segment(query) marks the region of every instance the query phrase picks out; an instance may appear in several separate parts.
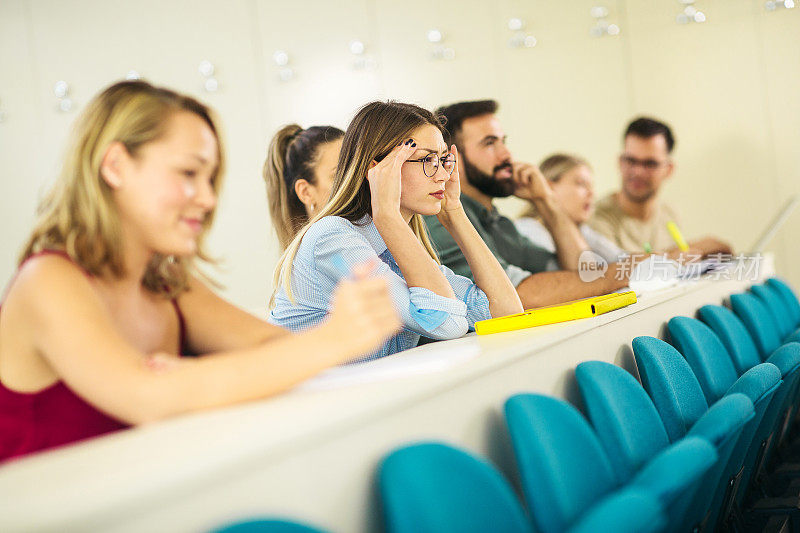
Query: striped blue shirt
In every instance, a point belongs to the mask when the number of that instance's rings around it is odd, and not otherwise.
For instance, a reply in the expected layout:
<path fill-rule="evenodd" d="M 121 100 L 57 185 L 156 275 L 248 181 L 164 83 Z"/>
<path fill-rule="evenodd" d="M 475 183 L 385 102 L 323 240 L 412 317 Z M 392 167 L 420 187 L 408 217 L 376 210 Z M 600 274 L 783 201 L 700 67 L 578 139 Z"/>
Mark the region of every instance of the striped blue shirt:
<path fill-rule="evenodd" d="M 416 346 L 421 335 L 438 340 L 458 338 L 472 329 L 476 321 L 491 318 L 487 296 L 470 279 L 457 275 L 445 266 L 437 265 L 451 285 L 456 299 L 443 297 L 425 288 L 408 286 L 399 268 L 370 217 L 366 216 L 354 224 L 343 217 L 328 216 L 314 223 L 305 234 L 293 262 L 292 289 L 295 303 L 290 302 L 282 284 L 275 296 L 275 305 L 270 314 L 270 322 L 294 331 L 300 331 L 319 324 L 329 311 L 333 292 L 339 281 L 348 277 L 354 266 L 378 258 L 376 272 L 388 279 L 391 296 L 403 322 L 403 329 L 376 352 L 357 360 L 365 361 L 382 357 Z M 358 332 L 343 332 L 343 334 L 358 334 Z"/>

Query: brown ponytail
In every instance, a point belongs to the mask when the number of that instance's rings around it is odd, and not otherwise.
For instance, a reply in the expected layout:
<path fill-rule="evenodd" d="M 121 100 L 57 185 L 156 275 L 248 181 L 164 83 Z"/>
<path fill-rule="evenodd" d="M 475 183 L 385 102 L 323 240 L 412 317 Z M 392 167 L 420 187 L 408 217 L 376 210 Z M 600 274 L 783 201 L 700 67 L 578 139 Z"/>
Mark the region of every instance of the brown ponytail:
<path fill-rule="evenodd" d="M 315 185 L 314 169 L 318 159 L 318 150 L 322 145 L 339 139 L 344 135 L 343 131 L 331 126 L 314 126 L 304 130 L 298 124 L 290 124 L 281 128 L 271 140 L 263 170 L 263 176 L 266 185 L 271 219 L 283 251 L 308 219 L 306 210 L 295 191 L 296 180 L 303 179 Z"/>

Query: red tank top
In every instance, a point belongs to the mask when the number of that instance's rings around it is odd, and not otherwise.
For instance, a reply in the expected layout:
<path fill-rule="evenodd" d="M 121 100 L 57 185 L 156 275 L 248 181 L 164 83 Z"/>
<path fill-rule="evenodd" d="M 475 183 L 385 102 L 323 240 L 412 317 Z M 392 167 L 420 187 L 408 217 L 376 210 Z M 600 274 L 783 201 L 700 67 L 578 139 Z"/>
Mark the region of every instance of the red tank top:
<path fill-rule="evenodd" d="M 86 439 L 128 427 L 127 425 L 110 417 L 83 400 L 62 381 L 59 381 L 41 391 L 30 393 L 17 392 L 7 388 L 0 381 L 0 462 L 8 459 Z M 176 301 L 172 300 L 179 321 L 181 350 L 185 351 L 185 322 Z M 36 255 L 53 253 L 69 258 L 67 254 L 57 251 L 44 251 Z"/>

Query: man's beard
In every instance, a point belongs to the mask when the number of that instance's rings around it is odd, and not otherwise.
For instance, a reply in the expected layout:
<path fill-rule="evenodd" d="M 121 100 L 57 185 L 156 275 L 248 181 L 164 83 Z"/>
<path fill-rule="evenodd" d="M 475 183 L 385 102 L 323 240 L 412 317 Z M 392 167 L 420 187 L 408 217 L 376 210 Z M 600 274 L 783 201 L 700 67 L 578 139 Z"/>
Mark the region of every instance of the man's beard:
<path fill-rule="evenodd" d="M 634 195 L 629 192 L 623 184 L 622 190 L 623 194 L 630 202 L 638 204 L 645 203 L 655 196 L 657 191 L 653 189 L 637 195 Z"/>
<path fill-rule="evenodd" d="M 495 176 L 498 171 L 505 168 L 512 168 L 510 161 L 505 162 L 495 167 L 492 174 L 487 174 L 483 172 L 469 162 L 466 157 L 462 155 L 459 163 L 463 165 L 463 169 L 469 183 L 481 192 L 486 195 L 493 198 L 502 198 L 507 197 L 513 194 L 515 187 L 513 179 L 505 179 L 499 180 Z"/>

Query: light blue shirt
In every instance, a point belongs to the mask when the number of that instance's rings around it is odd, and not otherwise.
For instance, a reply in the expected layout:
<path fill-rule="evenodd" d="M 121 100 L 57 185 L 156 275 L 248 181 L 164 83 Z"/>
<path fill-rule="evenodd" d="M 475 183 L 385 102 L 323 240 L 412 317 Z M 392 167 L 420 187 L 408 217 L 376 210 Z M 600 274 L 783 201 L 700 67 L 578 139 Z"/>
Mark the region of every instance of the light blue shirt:
<path fill-rule="evenodd" d="M 355 361 L 365 361 L 379 358 L 416 346 L 421 335 L 438 340 L 458 338 L 474 327 L 476 321 L 491 318 L 487 296 L 470 279 L 457 275 L 445 266 L 437 265 L 452 287 L 456 299 L 443 297 L 425 288 L 408 286 L 399 268 L 370 217 L 366 216 L 356 223 L 337 216 L 328 216 L 314 223 L 305 234 L 293 262 L 292 289 L 295 303 L 290 302 L 282 285 L 276 294 L 274 307 L 270 314 L 270 322 L 294 331 L 300 331 L 319 324 L 330 310 L 332 295 L 337 284 L 348 277 L 356 265 L 376 259 L 376 274 L 384 276 L 388 280 L 391 296 L 403 323 L 403 329 L 376 352 Z M 343 336 L 359 332 L 342 332 Z"/>

